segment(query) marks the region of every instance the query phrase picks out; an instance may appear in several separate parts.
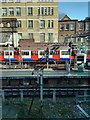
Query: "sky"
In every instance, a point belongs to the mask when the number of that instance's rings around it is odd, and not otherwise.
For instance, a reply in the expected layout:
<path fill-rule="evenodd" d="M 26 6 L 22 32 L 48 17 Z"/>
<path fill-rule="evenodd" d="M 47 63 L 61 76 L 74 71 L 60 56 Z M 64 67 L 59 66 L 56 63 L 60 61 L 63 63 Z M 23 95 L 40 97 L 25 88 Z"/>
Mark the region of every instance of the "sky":
<path fill-rule="evenodd" d="M 89 13 L 88 8 L 88 0 L 85 0 L 86 2 L 78 2 L 76 1 L 78 0 L 75 0 L 76 2 L 66 2 L 64 2 L 69 0 L 67 0 L 59 0 L 59 6 L 58 4 L 59 9 L 59 13 L 62 13 L 60 12 L 67 14 L 71 19 L 75 19 L 82 20 L 86 18 L 84 17 L 88 17 L 88 11 Z M 85 1 L 83 0 L 82 0 L 82 1 Z M 81 1 L 81 0 L 79 0 L 80 1 Z"/>

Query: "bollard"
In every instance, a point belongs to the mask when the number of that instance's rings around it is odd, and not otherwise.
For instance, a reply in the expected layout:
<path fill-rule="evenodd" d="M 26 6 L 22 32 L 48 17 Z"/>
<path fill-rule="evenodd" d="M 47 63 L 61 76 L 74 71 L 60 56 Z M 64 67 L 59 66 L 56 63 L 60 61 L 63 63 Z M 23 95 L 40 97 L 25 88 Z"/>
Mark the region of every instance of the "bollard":
<path fill-rule="evenodd" d="M 53 89 L 53 102 L 56 102 L 56 91 L 57 90 Z"/>

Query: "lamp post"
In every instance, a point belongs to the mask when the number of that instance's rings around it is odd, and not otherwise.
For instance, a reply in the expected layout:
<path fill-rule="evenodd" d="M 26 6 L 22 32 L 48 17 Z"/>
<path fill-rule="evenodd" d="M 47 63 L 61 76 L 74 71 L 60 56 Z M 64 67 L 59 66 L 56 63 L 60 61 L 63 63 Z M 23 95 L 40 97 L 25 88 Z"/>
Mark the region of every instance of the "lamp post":
<path fill-rule="evenodd" d="M 39 84 L 40 84 L 40 96 L 41 108 L 42 110 L 43 104 L 43 70 L 42 72 L 41 70 L 37 72 L 37 79 L 36 83 Z M 39 79 L 40 77 L 40 81 L 39 83 Z"/>

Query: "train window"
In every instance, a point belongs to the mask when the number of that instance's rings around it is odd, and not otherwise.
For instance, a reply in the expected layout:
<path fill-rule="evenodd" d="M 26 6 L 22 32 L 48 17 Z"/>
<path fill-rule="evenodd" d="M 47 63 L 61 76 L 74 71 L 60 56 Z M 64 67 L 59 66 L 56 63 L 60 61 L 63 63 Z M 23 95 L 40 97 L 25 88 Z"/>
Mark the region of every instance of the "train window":
<path fill-rule="evenodd" d="M 87 50 L 87 55 L 90 55 L 90 50 Z"/>
<path fill-rule="evenodd" d="M 69 55 L 69 52 L 67 51 L 62 51 L 62 55 Z"/>
<path fill-rule="evenodd" d="M 24 51 L 23 50 L 22 55 L 27 55 L 25 56 L 29 55 L 29 51 Z"/>
<path fill-rule="evenodd" d="M 77 56 L 77 61 L 84 61 L 84 56 Z"/>
<path fill-rule="evenodd" d="M 5 52 L 5 55 L 12 55 L 12 52 Z"/>

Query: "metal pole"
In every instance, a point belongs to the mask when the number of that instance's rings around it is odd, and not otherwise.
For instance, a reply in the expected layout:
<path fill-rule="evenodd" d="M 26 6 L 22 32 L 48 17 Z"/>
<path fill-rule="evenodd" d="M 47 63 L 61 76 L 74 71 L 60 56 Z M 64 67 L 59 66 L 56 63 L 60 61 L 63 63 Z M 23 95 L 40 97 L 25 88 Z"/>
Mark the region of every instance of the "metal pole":
<path fill-rule="evenodd" d="M 21 101 L 23 101 L 23 90 L 21 90 Z"/>
<path fill-rule="evenodd" d="M 84 101 L 86 101 L 87 92 L 87 88 L 85 91 L 84 89 Z"/>
<path fill-rule="evenodd" d="M 5 97 L 4 90 L 2 90 L 2 100 L 5 101 Z"/>
<path fill-rule="evenodd" d="M 40 75 L 40 96 L 41 104 L 43 101 L 43 77 L 44 76 Z"/>
<path fill-rule="evenodd" d="M 53 102 L 56 102 L 56 91 L 57 90 L 53 89 Z"/>
<path fill-rule="evenodd" d="M 10 38 L 8 38 L 8 46 L 9 58 L 9 67 L 11 67 L 11 63 L 10 56 Z"/>
<path fill-rule="evenodd" d="M 47 59 L 47 70 L 49 66 L 48 59 L 47 57 Z"/>

